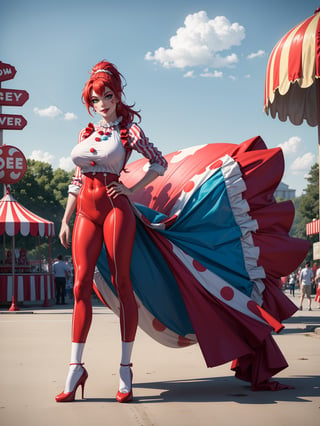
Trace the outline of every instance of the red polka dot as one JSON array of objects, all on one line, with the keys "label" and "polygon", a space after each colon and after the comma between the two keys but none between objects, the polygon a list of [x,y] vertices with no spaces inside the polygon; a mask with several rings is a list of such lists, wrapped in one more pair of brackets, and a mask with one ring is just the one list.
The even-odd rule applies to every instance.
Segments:
[{"label": "red polka dot", "polygon": [[200,272],[204,272],[207,268],[205,267],[197,261],[195,260],[193,260],[193,266],[196,270]]},{"label": "red polka dot", "polygon": [[184,187],[183,189],[185,193],[191,192],[195,185],[196,184],[192,181],[189,181]]},{"label": "red polka dot", "polygon": [[260,316],[260,312],[257,306],[257,303],[252,300],[250,300],[247,304],[248,309],[253,313],[259,316]]},{"label": "red polka dot", "polygon": [[219,160],[215,162],[211,165],[210,166],[209,168],[212,170],[212,169],[216,169],[222,166],[223,163],[222,160]]},{"label": "red polka dot", "polygon": [[158,319],[154,318],[152,322],[152,325],[155,330],[161,332],[163,332],[166,328]]},{"label": "red polka dot", "polygon": [[223,287],[220,292],[222,298],[229,301],[233,299],[234,295],[234,290],[230,287]]},{"label": "red polka dot", "polygon": [[183,336],[179,336],[178,341],[178,345],[179,347],[183,347],[190,346],[192,344],[191,340]]}]

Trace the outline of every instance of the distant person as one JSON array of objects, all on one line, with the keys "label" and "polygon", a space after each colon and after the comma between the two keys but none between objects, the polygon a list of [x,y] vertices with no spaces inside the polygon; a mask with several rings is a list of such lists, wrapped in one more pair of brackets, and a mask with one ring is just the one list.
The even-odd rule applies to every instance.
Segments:
[{"label": "distant person", "polygon": [[316,286],[316,291],[315,302],[319,303],[318,304],[318,308],[320,309],[320,268],[318,268],[316,274],[315,280]]},{"label": "distant person", "polygon": [[66,295],[69,300],[73,299],[73,268],[72,264],[68,261],[68,258],[65,258],[65,263],[68,269],[68,277],[66,281]]},{"label": "distant person", "polygon": [[310,262],[306,262],[305,267],[301,270],[299,278],[300,287],[301,291],[300,304],[300,308],[298,309],[302,310],[303,308],[303,302],[305,295],[308,300],[308,308],[310,312],[311,310],[311,290],[313,278],[313,273],[311,269],[310,268]]},{"label": "distant person", "polygon": [[290,293],[294,298],[295,294],[296,278],[296,275],[297,274],[294,273],[290,274],[289,279],[289,289]]},{"label": "distant person", "polygon": [[12,263],[13,261],[12,254],[11,250],[7,250],[5,262],[4,262],[7,266],[4,270],[4,272],[11,272],[12,270]]},{"label": "distant person", "polygon": [[65,304],[66,282],[66,281],[69,276],[69,269],[65,262],[63,261],[63,257],[60,253],[57,258],[57,261],[53,263],[52,270],[54,275],[56,291],[56,304]]},{"label": "distant person", "polygon": [[311,294],[315,294],[316,293],[316,289],[317,287],[315,278],[317,273],[318,267],[316,262],[314,262],[312,268],[311,268],[313,275],[312,285],[311,290]]},{"label": "distant person", "polygon": [[19,253],[19,257],[17,262],[19,269],[20,272],[24,273],[29,271],[29,270],[30,263],[27,257],[27,253],[25,248],[21,248]]}]

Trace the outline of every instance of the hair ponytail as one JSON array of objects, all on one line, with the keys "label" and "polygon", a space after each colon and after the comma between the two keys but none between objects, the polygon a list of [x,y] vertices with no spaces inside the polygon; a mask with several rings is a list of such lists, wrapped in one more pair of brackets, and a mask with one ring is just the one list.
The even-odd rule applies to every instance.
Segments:
[{"label": "hair ponytail", "polygon": [[84,87],[82,94],[82,99],[85,104],[90,115],[92,106],[91,101],[91,91],[93,90],[100,96],[104,95],[105,87],[107,87],[113,91],[119,100],[119,103],[117,107],[117,115],[123,117],[122,126],[126,126],[133,121],[136,116],[140,122],[141,121],[141,117],[138,111],[133,109],[134,105],[128,105],[123,102],[124,94],[124,87],[126,86],[126,82],[123,76],[112,63],[105,61],[101,61],[92,68],[91,75]]}]

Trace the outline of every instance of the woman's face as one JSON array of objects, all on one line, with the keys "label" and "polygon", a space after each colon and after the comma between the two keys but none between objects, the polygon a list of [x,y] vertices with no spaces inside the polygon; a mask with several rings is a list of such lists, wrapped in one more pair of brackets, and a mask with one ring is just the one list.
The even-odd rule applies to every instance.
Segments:
[{"label": "woman's face", "polygon": [[111,123],[117,119],[116,107],[117,108],[118,99],[113,91],[107,87],[105,87],[105,90],[102,96],[99,95],[92,89],[90,93],[91,104],[94,109],[103,119],[107,123]]}]

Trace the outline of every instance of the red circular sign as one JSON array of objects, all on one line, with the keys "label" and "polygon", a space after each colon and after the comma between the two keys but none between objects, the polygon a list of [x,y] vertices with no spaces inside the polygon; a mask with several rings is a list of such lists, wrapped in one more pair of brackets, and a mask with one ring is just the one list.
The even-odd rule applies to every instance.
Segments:
[{"label": "red circular sign", "polygon": [[25,157],[23,153],[17,148],[13,146],[6,145],[2,145],[0,148],[0,183],[9,184],[15,183],[22,179],[27,169],[27,162]]}]

